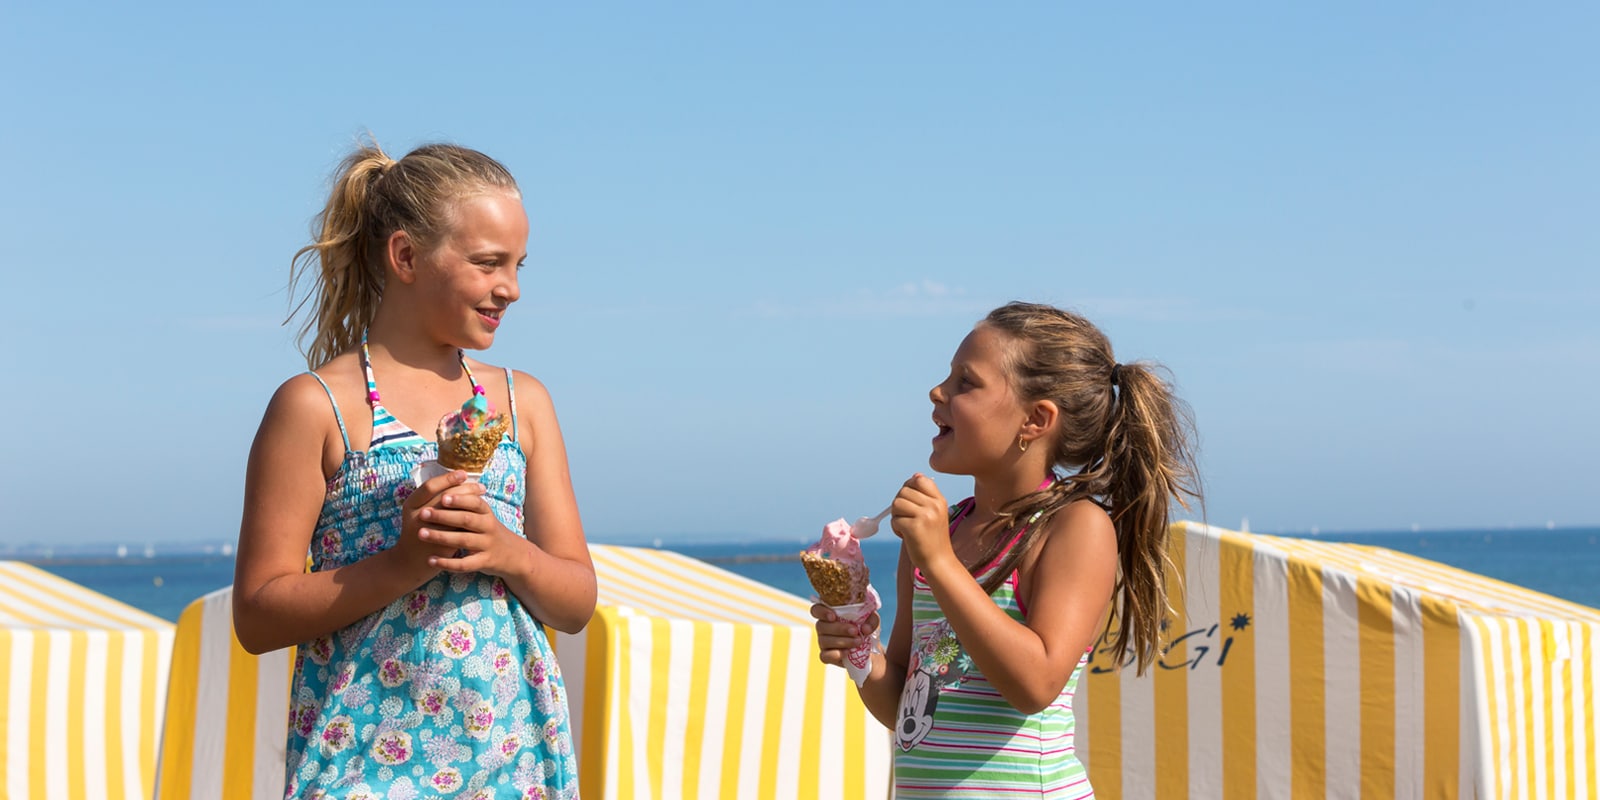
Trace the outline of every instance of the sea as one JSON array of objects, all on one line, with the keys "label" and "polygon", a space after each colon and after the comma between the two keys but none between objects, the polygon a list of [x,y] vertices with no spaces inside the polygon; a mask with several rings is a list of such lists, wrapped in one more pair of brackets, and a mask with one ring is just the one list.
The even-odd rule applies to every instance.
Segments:
[{"label": "sea", "polygon": [[[1302,538],[1372,545],[1425,558],[1600,609],[1600,527],[1574,528],[1509,528],[1491,529],[1299,534]],[[40,547],[0,546],[0,559],[21,560],[173,622],[191,601],[233,582],[234,561],[229,543],[191,543],[141,547],[136,551],[114,545],[77,547],[69,551]],[[807,599],[813,596],[797,555],[806,542],[795,540],[671,543],[658,540],[640,546],[670,549]],[[898,558],[898,541],[890,535],[863,541],[863,552],[885,606],[882,613],[886,630],[895,613],[894,576]]]}]

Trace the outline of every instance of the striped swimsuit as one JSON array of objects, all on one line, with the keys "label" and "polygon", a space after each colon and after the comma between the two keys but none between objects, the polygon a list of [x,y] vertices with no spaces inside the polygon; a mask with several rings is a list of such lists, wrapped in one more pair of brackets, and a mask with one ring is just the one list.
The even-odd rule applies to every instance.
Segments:
[{"label": "striped swimsuit", "polygon": [[[1083,655],[1059,696],[1045,709],[1029,716],[1014,709],[980,672],[956,637],[919,570],[914,575],[912,652],[896,724],[894,753],[895,797],[905,800],[920,798],[1049,798],[1064,800],[1094,797],[1086,771],[1075,755],[1072,697],[1088,654]],[[1014,621],[1025,622],[1027,616],[1016,593],[1018,575],[1013,571],[991,597]],[[1001,554],[975,577],[981,584],[1020,538],[1020,530]],[[950,527],[952,532],[973,505],[970,498],[954,506]]]}]

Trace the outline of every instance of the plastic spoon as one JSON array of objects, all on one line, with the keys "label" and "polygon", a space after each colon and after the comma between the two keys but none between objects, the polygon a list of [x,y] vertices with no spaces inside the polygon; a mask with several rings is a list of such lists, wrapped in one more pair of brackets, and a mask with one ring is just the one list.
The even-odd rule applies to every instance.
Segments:
[{"label": "plastic spoon", "polygon": [[852,537],[858,540],[869,538],[877,532],[880,521],[889,515],[892,505],[873,517],[860,517],[852,525],[850,531]]}]

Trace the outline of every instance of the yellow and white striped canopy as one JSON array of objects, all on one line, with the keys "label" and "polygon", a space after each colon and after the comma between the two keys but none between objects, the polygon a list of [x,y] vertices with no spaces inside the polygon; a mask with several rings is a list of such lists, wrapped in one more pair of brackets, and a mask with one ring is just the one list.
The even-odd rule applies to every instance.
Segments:
[{"label": "yellow and white striped canopy", "polygon": [[579,636],[558,635],[556,645],[572,707],[585,797],[603,798],[843,798],[887,796],[891,744],[886,730],[866,711],[845,671],[818,663],[810,602],[671,551],[599,546],[591,548],[600,589],[599,610]]},{"label": "yellow and white striped canopy", "polygon": [[0,561],[0,797],[18,800],[37,798],[149,798],[153,786],[158,734],[161,726],[173,627],[170,623],[35,567],[17,561]]},{"label": "yellow and white striped canopy", "polygon": [[[566,683],[585,798],[876,798],[888,796],[889,734],[866,712],[845,672],[818,663],[808,601],[670,551],[592,545],[599,588],[597,611],[583,632],[552,639]],[[192,800],[224,796],[263,800],[282,796],[290,650],[254,658],[238,647],[231,629],[231,588],[197,600],[180,619],[158,798]]]},{"label": "yellow and white striped canopy", "polygon": [[172,658],[172,680],[167,696],[166,723],[161,740],[160,767],[155,796],[161,800],[282,800],[284,792],[290,674],[295,648],[279,650],[257,657],[243,650],[233,632],[231,586],[211,593],[190,604],[180,616]]},{"label": "yellow and white striped canopy", "polygon": [[1098,793],[1121,798],[1309,797],[1324,798],[1597,798],[1596,690],[1600,685],[1600,611],[1414,557],[1374,547],[1236,533],[1190,523],[1173,525],[1170,553],[1186,591],[1172,593],[1176,616],[1163,657],[1143,678],[1113,667],[1102,639],[1078,692],[1079,747]]}]

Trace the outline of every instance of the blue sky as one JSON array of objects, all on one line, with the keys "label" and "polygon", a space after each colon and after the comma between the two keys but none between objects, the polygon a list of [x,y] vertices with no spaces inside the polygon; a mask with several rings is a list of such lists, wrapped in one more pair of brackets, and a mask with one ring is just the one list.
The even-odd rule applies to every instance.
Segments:
[{"label": "blue sky", "polygon": [[[1079,4],[700,4],[253,4],[12,4],[0,37],[0,218],[6,291],[0,294],[0,413],[14,422],[0,462],[1,542],[226,540],[236,536],[246,451],[272,389],[303,366],[284,320],[290,255],[305,241],[334,165],[365,130],[396,155],[427,140],[461,142],[501,158],[521,180],[533,228],[522,296],[487,359],[539,375],[555,396],[592,540],[813,537],[826,520],[875,512],[927,457],[927,393],[970,325],[992,306],[1017,297],[1073,307],[1102,324],[1122,358],[1165,362],[1197,416],[1210,522],[1281,531],[1594,524],[1600,438],[1600,223],[1600,11],[1592,4],[1342,4],[1337,8],[1183,5],[1114,12]],[[950,495],[970,484],[941,476]]]}]

